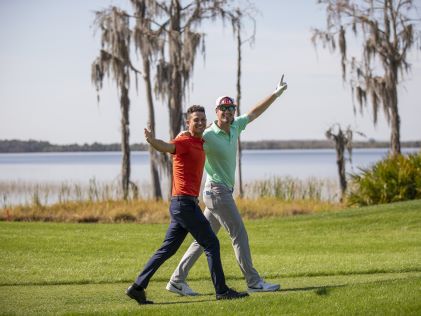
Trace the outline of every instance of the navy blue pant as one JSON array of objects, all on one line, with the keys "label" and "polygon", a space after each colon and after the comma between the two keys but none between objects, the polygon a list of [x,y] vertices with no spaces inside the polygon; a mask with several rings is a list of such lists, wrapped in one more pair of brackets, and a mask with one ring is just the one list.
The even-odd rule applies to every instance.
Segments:
[{"label": "navy blue pant", "polygon": [[164,262],[177,252],[188,233],[190,233],[203,248],[206,255],[212,280],[217,294],[225,293],[228,289],[226,285],[220,257],[220,247],[219,242],[209,223],[203,214],[195,198],[179,196],[171,198],[170,211],[171,221],[166,233],[164,241],[160,248],[153,255],[137,278],[135,283],[145,289],[153,275]]}]

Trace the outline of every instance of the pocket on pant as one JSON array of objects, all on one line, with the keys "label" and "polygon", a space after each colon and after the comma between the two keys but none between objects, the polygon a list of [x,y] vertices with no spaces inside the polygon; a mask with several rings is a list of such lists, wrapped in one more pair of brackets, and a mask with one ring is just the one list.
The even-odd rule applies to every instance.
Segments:
[{"label": "pocket on pant", "polygon": [[183,212],[190,212],[194,210],[195,204],[193,201],[183,200],[179,200],[181,201],[171,201],[170,210],[171,213],[175,216],[177,216]]},{"label": "pocket on pant", "polygon": [[203,201],[207,208],[212,209],[214,208],[215,204],[215,195],[211,192],[213,191],[206,191],[205,189],[203,196]]}]

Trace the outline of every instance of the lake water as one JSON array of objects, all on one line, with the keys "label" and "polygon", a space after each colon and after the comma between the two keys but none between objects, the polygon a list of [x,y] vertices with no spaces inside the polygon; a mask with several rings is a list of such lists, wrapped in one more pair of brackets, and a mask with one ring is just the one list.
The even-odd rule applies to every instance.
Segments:
[{"label": "lake water", "polygon": [[[49,204],[57,201],[90,199],[89,194],[96,191],[107,195],[101,199],[117,198],[121,196],[119,181],[121,158],[121,152],[87,152],[85,153],[22,153],[0,154],[0,207],[15,204],[34,203],[34,196],[43,204]],[[336,154],[334,149],[313,149],[311,150],[247,150],[243,152],[242,164],[244,188],[246,196],[253,196],[253,186],[257,180],[264,180],[273,177],[290,177],[308,183],[308,178],[315,178],[322,181],[318,186],[322,192],[323,198],[333,200],[337,199],[339,194],[336,161]],[[132,175],[131,180],[139,186],[141,196],[150,198],[151,190],[149,168],[149,152],[132,152]],[[353,154],[353,164],[348,162],[346,168],[347,172],[358,172],[360,168],[366,168],[383,158],[387,155],[387,149],[354,149]],[[168,195],[168,180],[164,175],[161,179],[164,196]],[[419,148],[403,149],[403,153],[411,153],[418,152]]]},{"label": "lake water", "polygon": [[[87,183],[91,179],[108,182],[118,179],[120,172],[121,152],[88,152],[86,153],[22,153],[0,154],[0,181],[5,182],[12,181],[35,182],[39,183],[46,182],[68,182]],[[247,150],[243,152],[243,181],[245,182],[277,176],[283,177],[288,176],[301,179],[312,177],[321,178],[337,178],[336,154],[334,149],[312,149],[310,150]],[[353,164],[347,163],[347,172],[358,172],[358,168],[366,168],[387,155],[387,149],[353,149]],[[141,183],[149,183],[149,152],[132,152],[132,180]],[[402,153],[412,153],[421,150],[414,148],[405,148]]]}]

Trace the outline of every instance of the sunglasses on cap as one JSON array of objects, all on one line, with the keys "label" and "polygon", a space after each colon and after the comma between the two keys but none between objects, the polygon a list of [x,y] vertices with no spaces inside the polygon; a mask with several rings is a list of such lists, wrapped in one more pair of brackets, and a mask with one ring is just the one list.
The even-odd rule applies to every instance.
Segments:
[{"label": "sunglasses on cap", "polygon": [[222,105],[218,106],[218,109],[222,111],[223,112],[227,111],[227,110],[231,112],[234,112],[236,110],[236,106],[232,105]]}]

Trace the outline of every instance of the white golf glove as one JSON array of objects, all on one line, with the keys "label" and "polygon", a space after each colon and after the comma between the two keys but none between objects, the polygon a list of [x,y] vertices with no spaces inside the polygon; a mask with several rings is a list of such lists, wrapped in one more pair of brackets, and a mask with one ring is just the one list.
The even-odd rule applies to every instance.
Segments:
[{"label": "white golf glove", "polygon": [[277,86],[274,92],[274,93],[278,98],[287,88],[287,83],[283,81],[284,75],[282,75],[281,80]]}]

